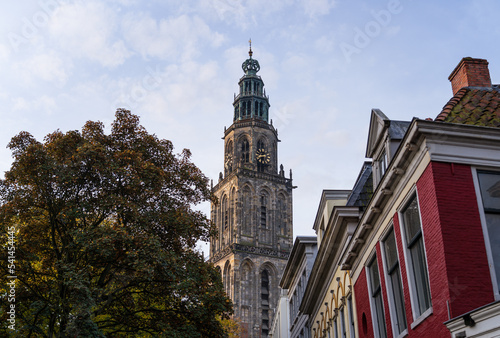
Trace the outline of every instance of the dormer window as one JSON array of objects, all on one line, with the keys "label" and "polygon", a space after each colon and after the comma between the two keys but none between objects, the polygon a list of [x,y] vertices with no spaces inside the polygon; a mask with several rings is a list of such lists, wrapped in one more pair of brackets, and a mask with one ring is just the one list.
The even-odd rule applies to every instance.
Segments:
[{"label": "dormer window", "polygon": [[383,151],[377,160],[377,168],[378,178],[378,182],[380,182],[387,168],[388,161],[387,154],[387,153],[384,149]]}]

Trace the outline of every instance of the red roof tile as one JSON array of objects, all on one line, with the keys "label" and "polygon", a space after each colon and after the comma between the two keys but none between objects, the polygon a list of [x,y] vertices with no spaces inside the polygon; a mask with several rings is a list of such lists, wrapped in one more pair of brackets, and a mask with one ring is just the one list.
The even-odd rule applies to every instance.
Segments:
[{"label": "red roof tile", "polygon": [[482,87],[465,87],[459,90],[454,96],[443,108],[440,114],[436,117],[435,121],[439,121],[452,123],[477,125],[493,127],[500,127],[500,89],[497,85],[488,88]]}]

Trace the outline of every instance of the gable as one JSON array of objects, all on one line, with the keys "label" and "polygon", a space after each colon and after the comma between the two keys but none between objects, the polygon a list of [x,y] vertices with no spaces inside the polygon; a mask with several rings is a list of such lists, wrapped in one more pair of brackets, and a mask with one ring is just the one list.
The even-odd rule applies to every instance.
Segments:
[{"label": "gable", "polygon": [[379,109],[372,109],[371,113],[367,144],[365,157],[369,158],[373,158],[373,155],[379,144],[384,133],[390,122],[389,118]]}]

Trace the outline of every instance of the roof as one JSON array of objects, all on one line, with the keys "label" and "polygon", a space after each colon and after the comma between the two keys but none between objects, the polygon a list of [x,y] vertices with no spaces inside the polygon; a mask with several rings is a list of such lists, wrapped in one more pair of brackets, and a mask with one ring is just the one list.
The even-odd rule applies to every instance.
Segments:
[{"label": "roof", "polygon": [[368,203],[372,196],[373,192],[372,167],[371,162],[365,161],[350,195],[347,202],[346,206],[356,206],[365,207]]},{"label": "roof", "polygon": [[379,147],[380,143],[384,141],[387,136],[392,140],[401,140],[404,136],[410,124],[410,121],[401,121],[391,120],[379,109],[373,108],[371,112],[370,122],[365,157],[369,158],[373,158],[375,152]]},{"label": "roof", "polygon": [[293,280],[296,278],[298,273],[302,273],[298,269],[302,261],[302,259],[305,255],[305,248],[307,245],[312,246],[317,246],[317,236],[297,236],[285,268],[280,282],[280,287],[284,289],[288,289],[292,284]]},{"label": "roof", "polygon": [[396,140],[402,140],[411,122],[409,121],[404,121],[390,120],[390,124],[388,132],[391,139]]},{"label": "roof", "polygon": [[435,121],[450,122],[448,123],[466,124],[493,127],[500,127],[500,85],[494,85],[491,87],[465,87],[459,90],[448,102],[443,108],[440,114],[436,117]]}]

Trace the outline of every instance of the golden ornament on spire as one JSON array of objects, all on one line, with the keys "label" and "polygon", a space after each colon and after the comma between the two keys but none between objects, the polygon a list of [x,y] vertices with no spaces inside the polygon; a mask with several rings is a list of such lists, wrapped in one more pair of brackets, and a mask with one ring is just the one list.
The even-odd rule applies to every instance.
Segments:
[{"label": "golden ornament on spire", "polygon": [[249,51],[249,55],[251,59],[253,53],[251,47],[251,37],[249,40],[249,47],[250,45]]}]

